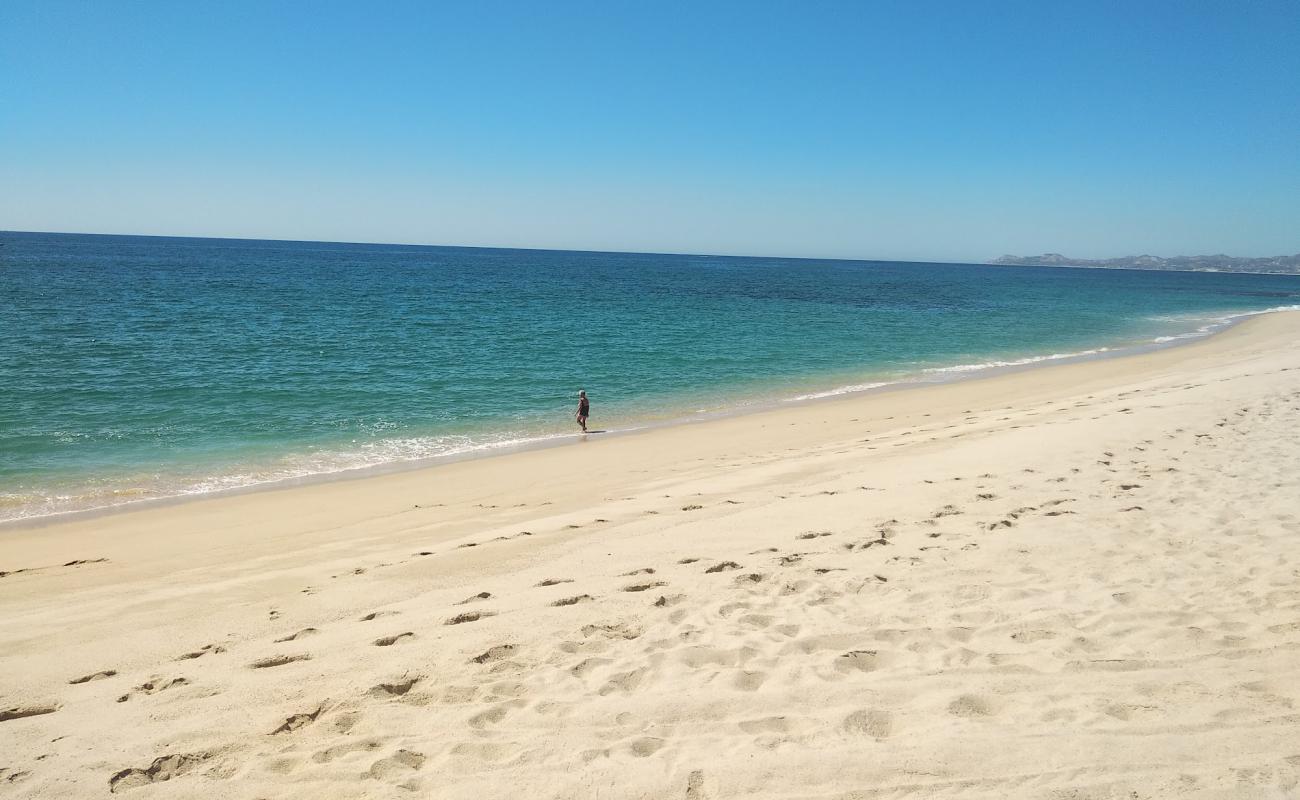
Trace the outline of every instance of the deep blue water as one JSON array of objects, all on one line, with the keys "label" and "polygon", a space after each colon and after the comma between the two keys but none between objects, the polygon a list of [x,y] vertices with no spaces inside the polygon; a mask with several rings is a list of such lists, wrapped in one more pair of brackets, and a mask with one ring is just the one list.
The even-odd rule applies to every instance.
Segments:
[{"label": "deep blue water", "polygon": [[1300,304],[1300,277],[1160,272],[112,236],[0,233],[0,520],[434,456],[573,432],[572,410],[579,387],[590,392],[595,427],[616,429],[880,382],[932,377],[993,363],[1137,344],[1196,332],[1228,315]]}]

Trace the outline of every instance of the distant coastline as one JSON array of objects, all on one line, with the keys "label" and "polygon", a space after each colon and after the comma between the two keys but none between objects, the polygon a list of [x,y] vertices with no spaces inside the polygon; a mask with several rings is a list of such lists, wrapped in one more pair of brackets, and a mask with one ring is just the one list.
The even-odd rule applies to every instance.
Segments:
[{"label": "distant coastline", "polygon": [[1073,258],[1056,253],[1048,253],[1036,256],[1004,255],[987,263],[996,265],[1019,266],[1059,266],[1119,269],[1161,270],[1203,272],[1232,272],[1270,274],[1300,274],[1300,254],[1258,258],[1236,257],[1221,254],[1215,255],[1177,256],[1167,258],[1149,255],[1130,256],[1108,259],[1085,259]]}]

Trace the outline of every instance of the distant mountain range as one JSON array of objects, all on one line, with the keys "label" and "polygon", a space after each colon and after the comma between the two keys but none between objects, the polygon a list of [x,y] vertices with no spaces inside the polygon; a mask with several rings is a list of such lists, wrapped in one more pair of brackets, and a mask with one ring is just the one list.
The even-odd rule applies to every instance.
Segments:
[{"label": "distant mountain range", "polygon": [[1193,271],[1206,272],[1240,272],[1286,274],[1300,274],[1300,254],[1258,258],[1236,257],[1221,255],[1176,256],[1168,258],[1146,255],[1094,260],[1071,258],[1057,253],[1049,253],[1037,256],[1023,256],[1005,255],[991,261],[990,264],[1025,266],[1071,266],[1097,268]]}]

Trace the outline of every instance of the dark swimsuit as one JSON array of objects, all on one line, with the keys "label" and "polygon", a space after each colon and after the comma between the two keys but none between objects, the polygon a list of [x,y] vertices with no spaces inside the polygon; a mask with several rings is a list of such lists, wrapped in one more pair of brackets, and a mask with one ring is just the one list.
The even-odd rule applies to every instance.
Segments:
[{"label": "dark swimsuit", "polygon": [[589,402],[585,399],[580,402],[578,412],[578,416],[585,417],[589,415]]}]

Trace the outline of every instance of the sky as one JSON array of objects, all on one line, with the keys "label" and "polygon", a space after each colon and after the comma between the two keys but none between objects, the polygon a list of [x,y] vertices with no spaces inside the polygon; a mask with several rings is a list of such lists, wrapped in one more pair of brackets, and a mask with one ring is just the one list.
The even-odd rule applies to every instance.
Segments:
[{"label": "sky", "polygon": [[1219,253],[1254,257],[1300,252],[1300,7],[1295,0],[1066,2],[521,2],[83,2],[0,0],[0,229],[609,250],[979,262],[1007,253],[1061,252],[1078,257]]}]

